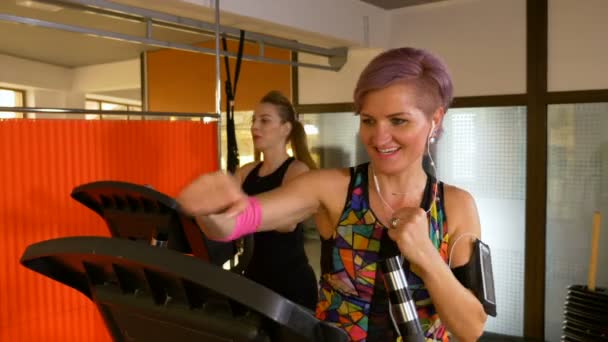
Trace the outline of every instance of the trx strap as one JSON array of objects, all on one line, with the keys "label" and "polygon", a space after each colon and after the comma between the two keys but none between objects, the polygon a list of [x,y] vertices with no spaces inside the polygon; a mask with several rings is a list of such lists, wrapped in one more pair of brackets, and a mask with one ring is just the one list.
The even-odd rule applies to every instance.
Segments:
[{"label": "trx strap", "polygon": [[[227,140],[227,168],[229,172],[234,173],[239,166],[239,160],[238,145],[236,139],[234,119],[234,105],[242,58],[243,53],[244,37],[245,32],[241,29],[240,34],[234,79],[234,83],[231,82],[231,77],[229,61],[229,58],[226,54],[224,57],[226,72],[225,88],[226,98],[226,104],[227,122],[226,126]],[[227,43],[225,35],[222,35],[223,50],[228,51]]]},{"label": "trx strap", "polygon": [[[224,58],[226,71],[225,89],[226,97],[226,104],[227,122],[226,126],[227,140],[227,169],[230,173],[234,173],[239,166],[239,160],[238,145],[236,139],[234,119],[234,108],[236,92],[243,52],[244,40],[245,31],[241,30],[240,35],[235,70],[234,81],[232,84],[231,77],[229,59],[225,54]],[[254,246],[253,234],[232,242],[238,259],[238,264],[234,264],[235,260],[231,259],[231,271],[242,275],[252,257]],[[228,51],[226,36],[222,35],[223,50]]]}]

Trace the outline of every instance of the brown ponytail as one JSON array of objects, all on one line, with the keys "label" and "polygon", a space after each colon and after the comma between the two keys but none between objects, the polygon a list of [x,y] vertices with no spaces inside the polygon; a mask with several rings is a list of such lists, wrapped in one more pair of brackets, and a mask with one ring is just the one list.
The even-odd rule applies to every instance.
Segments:
[{"label": "brown ponytail", "polygon": [[[268,103],[276,106],[282,122],[290,122],[292,127],[290,134],[288,139],[291,145],[294,156],[296,159],[306,164],[311,169],[317,169],[317,166],[312,157],[308,149],[307,138],[303,125],[296,119],[296,113],[294,108],[290,101],[281,93],[277,91],[269,91],[260,101],[260,103]],[[259,161],[261,153],[255,149],[254,154],[255,161]]]},{"label": "brown ponytail", "polygon": [[317,166],[312,157],[309,151],[307,141],[307,137],[303,125],[299,121],[295,120],[292,124],[292,129],[289,137],[292,148],[293,153],[295,158],[300,161],[307,165],[311,169],[317,169]]}]

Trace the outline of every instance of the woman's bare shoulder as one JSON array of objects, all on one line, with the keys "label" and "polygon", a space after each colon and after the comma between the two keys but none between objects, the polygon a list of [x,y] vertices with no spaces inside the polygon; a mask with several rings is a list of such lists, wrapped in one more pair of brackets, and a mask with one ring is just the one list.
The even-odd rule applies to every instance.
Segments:
[{"label": "woman's bare shoulder", "polygon": [[444,184],[444,206],[451,230],[453,235],[456,234],[456,235],[468,232],[478,235],[480,227],[478,212],[475,200],[471,194],[467,191],[454,185]]},{"label": "woman's bare shoulder", "polygon": [[350,172],[348,168],[334,168],[330,169],[319,169],[310,171],[311,178],[315,177],[322,181],[323,183],[328,184],[333,184],[331,183],[347,180],[350,178]]},{"label": "woman's bare shoulder", "polygon": [[342,190],[346,191],[350,177],[349,169],[316,169],[304,173],[290,181],[295,183],[300,189],[308,192],[315,193],[317,198],[321,199],[324,203],[333,201],[332,194],[338,191]]},{"label": "woman's bare shoulder", "polygon": [[453,201],[455,205],[459,205],[458,201],[463,201],[467,202],[474,201],[472,195],[466,190],[456,186],[447,183],[443,183],[444,196],[448,197]]},{"label": "woman's bare shoulder", "polygon": [[309,167],[304,163],[296,159],[291,162],[285,174],[284,181],[287,181],[299,176],[309,171],[310,171]]},{"label": "woman's bare shoulder", "polygon": [[350,180],[350,172],[348,168],[328,169],[315,170],[316,173],[319,180],[316,185],[320,194],[320,198],[324,208],[330,215],[332,217],[340,214],[344,206]]}]

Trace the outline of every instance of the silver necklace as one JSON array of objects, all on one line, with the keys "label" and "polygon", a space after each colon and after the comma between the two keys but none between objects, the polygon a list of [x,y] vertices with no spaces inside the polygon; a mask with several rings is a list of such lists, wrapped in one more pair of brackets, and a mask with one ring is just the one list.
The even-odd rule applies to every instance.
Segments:
[{"label": "silver necklace", "polygon": [[386,207],[390,209],[392,215],[395,211],[389,203],[383,198],[379,185],[378,180],[373,167],[371,167],[371,170],[374,182],[375,189],[380,199]]},{"label": "silver necklace", "polygon": [[[391,214],[395,212],[395,210],[383,197],[380,189],[378,180],[373,167],[370,166],[374,183],[375,189],[378,195],[378,196],[385,206],[391,210]],[[429,208],[424,212],[429,213],[432,207],[433,202],[436,200],[437,194],[437,189],[435,188],[433,195],[433,201],[429,204]],[[408,194],[406,193],[392,193],[395,194]]]}]

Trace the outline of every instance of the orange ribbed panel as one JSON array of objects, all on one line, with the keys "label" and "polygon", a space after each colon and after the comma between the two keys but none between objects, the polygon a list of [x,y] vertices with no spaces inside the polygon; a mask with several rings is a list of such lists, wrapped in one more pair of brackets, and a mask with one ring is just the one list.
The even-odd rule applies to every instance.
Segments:
[{"label": "orange ribbed panel", "polygon": [[175,196],[181,188],[200,173],[217,170],[216,124],[181,121],[97,121],[75,120],[0,120],[0,341],[41,341],[56,342],[109,341],[109,336],[93,303],[76,291],[27,269],[18,262],[27,245],[40,241],[64,236],[93,235],[109,236],[104,223],[96,214],[70,198],[71,190],[77,185],[99,180],[117,180],[152,185],[161,192]]}]

